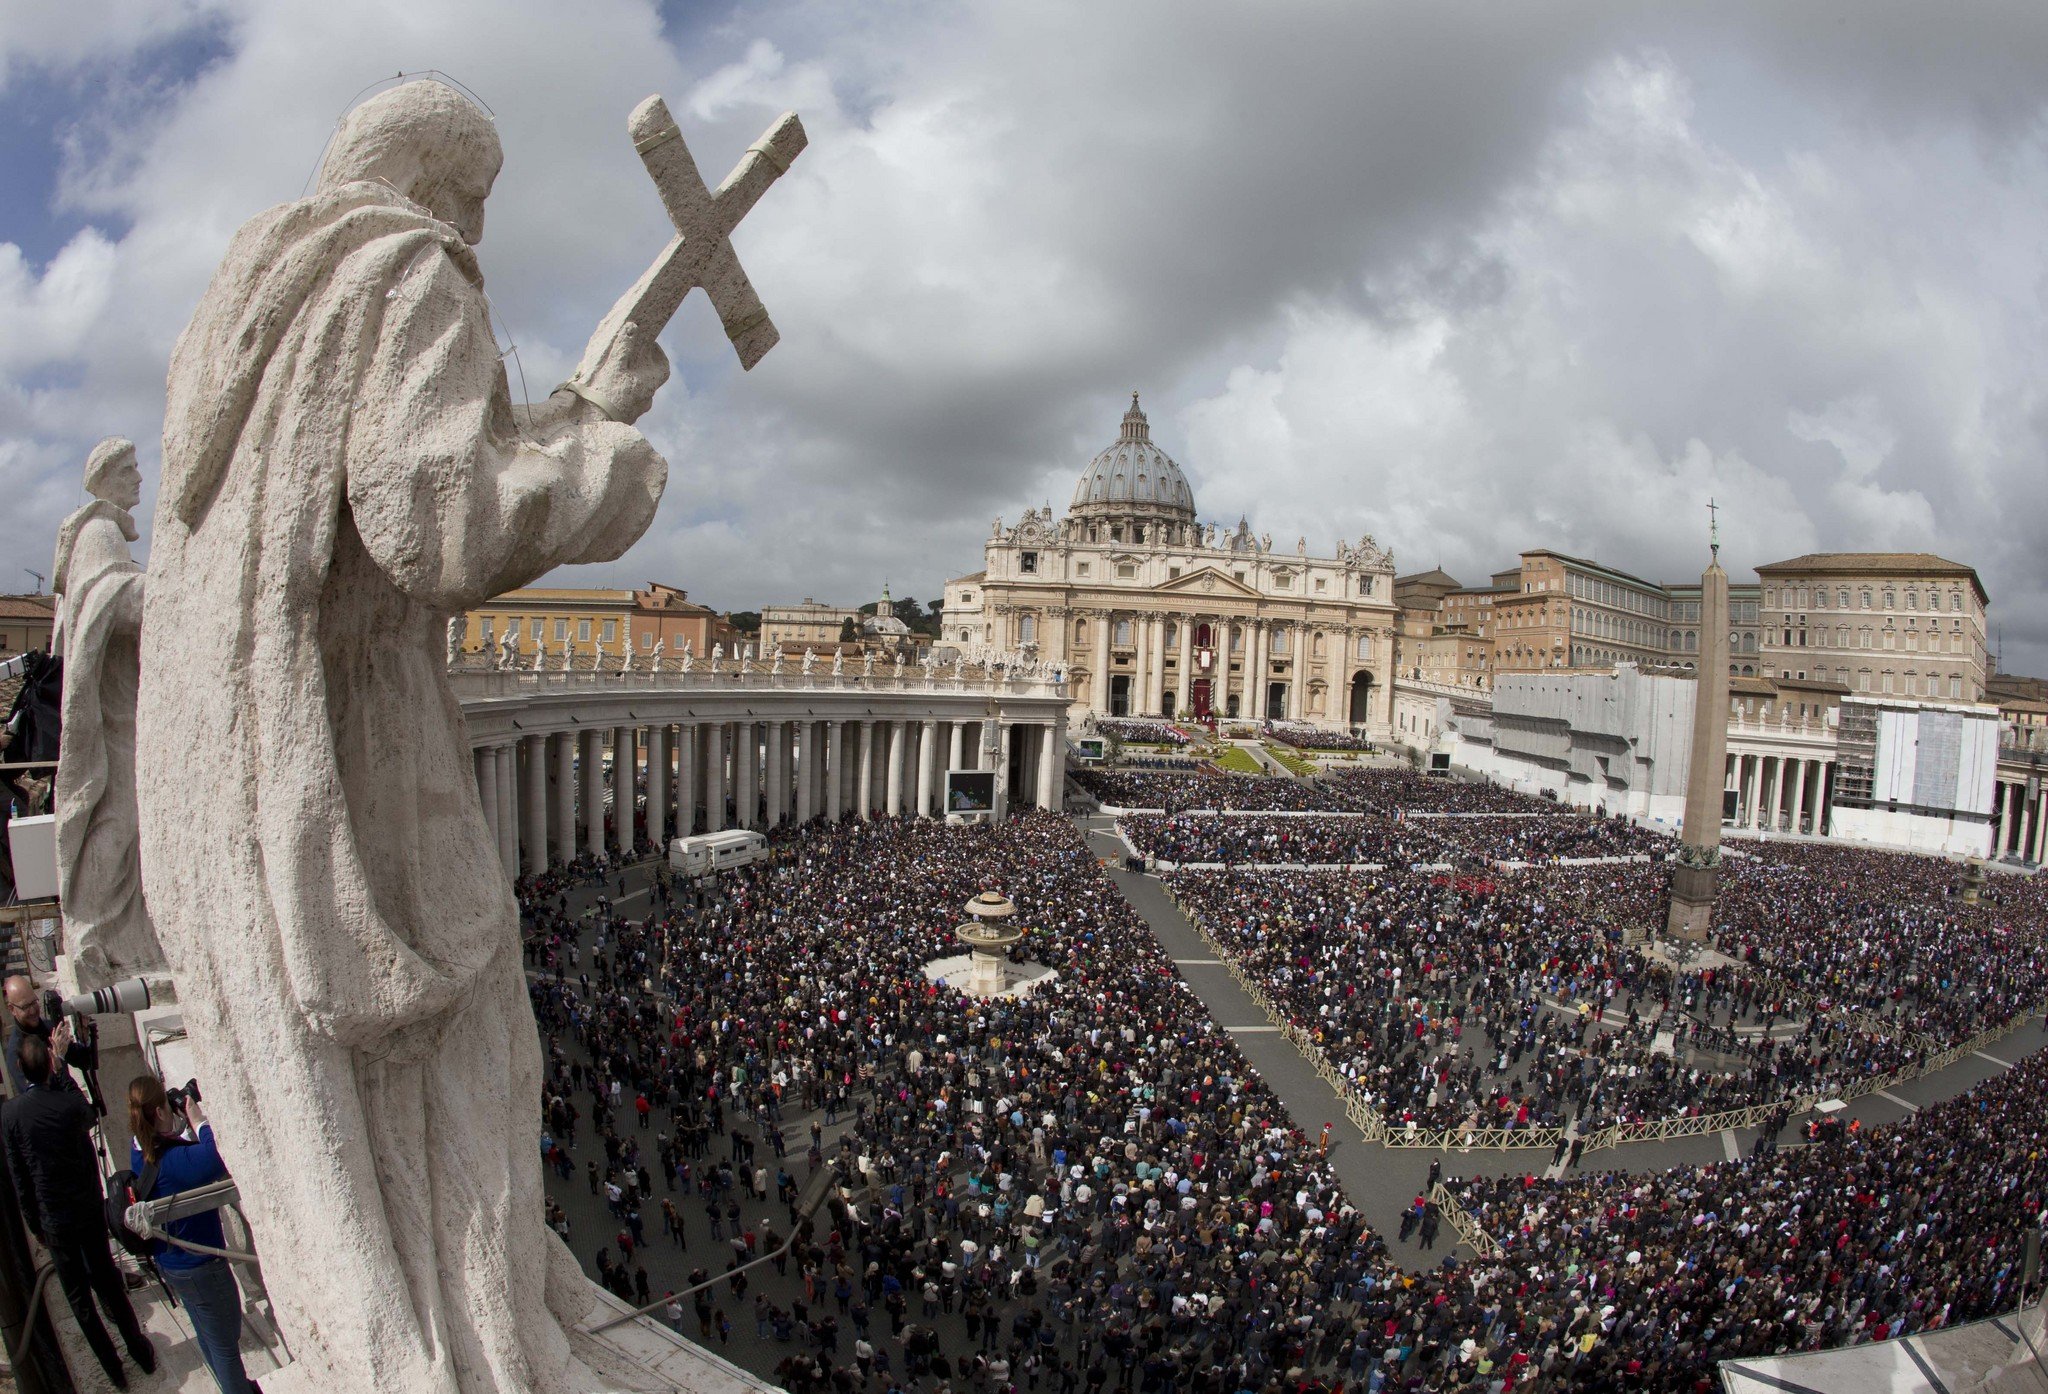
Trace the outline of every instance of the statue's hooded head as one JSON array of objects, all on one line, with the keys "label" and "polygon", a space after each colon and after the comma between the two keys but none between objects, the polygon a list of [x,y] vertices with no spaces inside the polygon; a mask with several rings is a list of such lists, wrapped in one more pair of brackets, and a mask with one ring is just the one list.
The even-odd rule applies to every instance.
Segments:
[{"label": "statue's hooded head", "polygon": [[90,495],[113,503],[121,508],[132,510],[140,500],[141,476],[135,446],[126,438],[110,437],[100,442],[89,455],[84,472],[84,486]]},{"label": "statue's hooded head", "polygon": [[471,246],[481,241],[484,220],[483,206],[502,164],[502,149],[492,120],[470,100],[440,81],[421,79],[391,88],[350,111],[334,134],[321,167],[318,187],[324,192],[366,179],[383,183],[453,226]]}]

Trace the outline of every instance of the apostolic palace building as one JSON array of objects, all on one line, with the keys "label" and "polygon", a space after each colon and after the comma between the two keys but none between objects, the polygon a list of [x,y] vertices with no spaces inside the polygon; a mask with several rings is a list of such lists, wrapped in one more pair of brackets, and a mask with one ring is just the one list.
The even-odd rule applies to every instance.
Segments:
[{"label": "apostolic palace building", "polygon": [[1198,521],[1192,491],[1180,468],[1152,439],[1135,392],[1117,437],[1083,470],[1065,517],[1031,509],[1012,527],[998,519],[985,546],[985,569],[947,582],[940,640],[974,654],[1019,652],[1065,670],[1075,711],[1118,716],[1231,716],[1389,729],[1395,619],[1392,556],[1366,536],[1356,546],[1340,543],[1335,557],[1310,556],[1303,538],[1292,552],[1279,552],[1242,519],[1232,531]]}]

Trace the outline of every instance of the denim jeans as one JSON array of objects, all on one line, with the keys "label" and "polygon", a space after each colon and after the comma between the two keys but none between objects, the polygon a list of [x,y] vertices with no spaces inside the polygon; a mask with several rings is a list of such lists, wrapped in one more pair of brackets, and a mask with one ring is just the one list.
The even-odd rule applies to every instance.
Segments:
[{"label": "denim jeans", "polygon": [[160,1268],[162,1277],[184,1305],[195,1333],[196,1343],[222,1394],[252,1394],[253,1387],[246,1373],[239,1348],[242,1323],[240,1293],[226,1260],[213,1258],[193,1268]]}]

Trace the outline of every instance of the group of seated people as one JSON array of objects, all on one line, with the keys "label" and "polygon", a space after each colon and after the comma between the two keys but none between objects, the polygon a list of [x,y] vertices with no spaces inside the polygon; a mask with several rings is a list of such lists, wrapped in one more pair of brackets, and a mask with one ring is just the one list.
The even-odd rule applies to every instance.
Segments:
[{"label": "group of seated people", "polygon": [[1171,723],[1164,721],[1122,718],[1097,718],[1094,729],[1099,733],[1126,743],[1160,745],[1179,747],[1190,744],[1188,736]]}]

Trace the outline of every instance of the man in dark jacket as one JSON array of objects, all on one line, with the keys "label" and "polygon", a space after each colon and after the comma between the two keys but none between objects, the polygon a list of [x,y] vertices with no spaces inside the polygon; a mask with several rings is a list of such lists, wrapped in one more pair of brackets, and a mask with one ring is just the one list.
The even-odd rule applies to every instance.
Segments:
[{"label": "man in dark jacket", "polygon": [[4,994],[8,1017],[4,1051],[4,1064],[17,1098],[28,1088],[18,1063],[19,1045],[27,1036],[37,1036],[47,1043],[58,1064],[52,1082],[55,1087],[75,1087],[76,1083],[65,1066],[70,1065],[89,1070],[97,1066],[96,1048],[74,1039],[70,1021],[53,1023],[44,1015],[42,997],[27,977],[16,975],[5,979]]},{"label": "man in dark jacket", "polygon": [[30,1232],[48,1248],[58,1278],[84,1336],[117,1390],[128,1388],[122,1363],[94,1305],[95,1295],[120,1332],[132,1359],[146,1374],[156,1369],[154,1352],[140,1326],[111,1255],[103,1207],[104,1196],[90,1138],[95,1115],[81,1090],[54,1086],[51,1047],[42,1037],[27,1033],[20,1042],[16,1059],[29,1088],[0,1111],[0,1138],[22,1215]]}]

